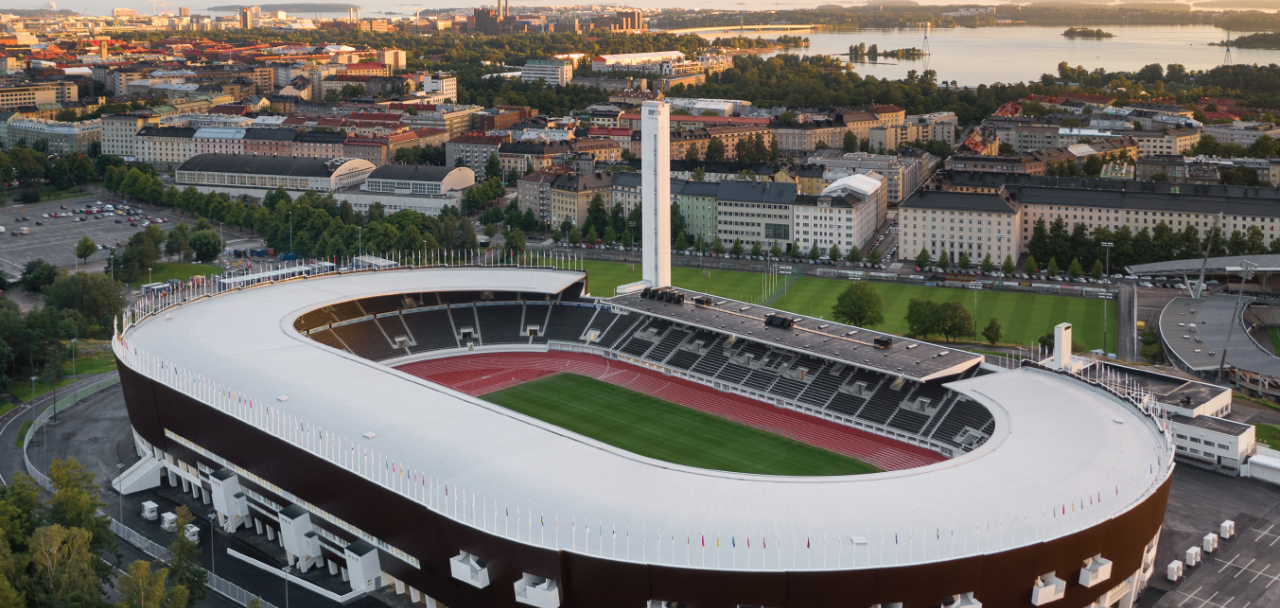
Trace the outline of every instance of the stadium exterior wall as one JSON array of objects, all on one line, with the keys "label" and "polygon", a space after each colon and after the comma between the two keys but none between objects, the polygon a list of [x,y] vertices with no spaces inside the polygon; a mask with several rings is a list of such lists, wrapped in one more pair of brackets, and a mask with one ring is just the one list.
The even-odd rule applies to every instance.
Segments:
[{"label": "stadium exterior wall", "polygon": [[[517,607],[512,585],[524,572],[559,581],[563,607],[615,606],[640,608],[652,599],[678,601],[697,608],[732,608],[740,604],[803,608],[842,605],[859,607],[903,601],[906,608],[935,608],[952,595],[972,592],[985,607],[1031,607],[1031,588],[1036,577],[1053,571],[1068,582],[1065,597],[1052,603],[1053,608],[1084,608],[1141,569],[1147,546],[1157,538],[1166,507],[1170,478],[1138,505],[1099,525],[1043,543],[997,553],[924,564],[868,569],[808,571],[726,571],[615,561],[574,552],[542,548],[492,535],[452,520],[213,409],[129,368],[123,360],[117,363],[133,430],[149,443],[188,465],[200,462],[216,470],[220,465],[165,435],[166,429],[343,519],[419,559],[421,571],[386,553],[381,554],[382,570],[450,607]],[[447,562],[463,550],[488,558],[491,586],[478,590],[451,579]],[[1103,584],[1088,589],[1074,580],[1085,559],[1100,554],[1113,562],[1113,576]],[[285,505],[289,503],[270,490],[242,477],[241,482]],[[347,540],[352,535],[315,517],[313,523]],[[949,506],[941,496],[936,507],[944,513]]]}]

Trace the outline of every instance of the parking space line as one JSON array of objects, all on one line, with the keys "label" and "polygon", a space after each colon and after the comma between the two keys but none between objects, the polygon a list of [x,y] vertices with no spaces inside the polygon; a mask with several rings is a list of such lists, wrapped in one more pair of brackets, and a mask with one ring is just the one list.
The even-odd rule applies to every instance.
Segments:
[{"label": "parking space line", "polygon": [[1228,598],[1226,601],[1219,605],[1219,608],[1226,608],[1229,603],[1235,598],[1233,596],[1232,598]]},{"label": "parking space line", "polygon": [[1183,606],[1186,602],[1195,597],[1195,596],[1203,587],[1199,587],[1186,597],[1183,601],[1179,603],[1179,606]]},{"label": "parking space line", "polygon": [[1200,605],[1200,608],[1204,608],[1206,604],[1214,598],[1219,593],[1216,591],[1208,598],[1202,601]]},{"label": "parking space line", "polygon": [[1232,563],[1241,555],[1237,554],[1229,560],[1219,571],[1220,574],[1233,564]]},{"label": "parking space line", "polygon": [[1270,524],[1267,529],[1261,532],[1255,540],[1255,542],[1259,541],[1262,537],[1266,535],[1274,528],[1274,524]]},{"label": "parking space line", "polygon": [[1270,564],[1267,564],[1259,571],[1255,575],[1249,582],[1252,583],[1267,570],[1270,566]]},{"label": "parking space line", "polygon": [[1251,559],[1249,563],[1241,567],[1241,570],[1232,578],[1237,578],[1249,568],[1256,560],[1256,559]]}]

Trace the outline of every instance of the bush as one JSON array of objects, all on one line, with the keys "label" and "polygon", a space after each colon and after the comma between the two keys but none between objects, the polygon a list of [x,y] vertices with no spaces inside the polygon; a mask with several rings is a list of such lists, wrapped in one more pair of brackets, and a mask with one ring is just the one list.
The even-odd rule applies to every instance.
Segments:
[{"label": "bush", "polygon": [[39,202],[41,198],[40,188],[35,186],[28,186],[21,189],[20,199],[23,203],[30,204]]}]

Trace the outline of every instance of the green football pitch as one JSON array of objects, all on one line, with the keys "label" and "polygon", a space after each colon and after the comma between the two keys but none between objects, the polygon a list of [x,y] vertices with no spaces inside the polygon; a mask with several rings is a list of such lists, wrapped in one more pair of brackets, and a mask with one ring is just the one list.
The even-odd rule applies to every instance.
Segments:
[{"label": "green football pitch", "polygon": [[[1103,307],[1106,303],[1107,338],[1105,348],[1114,350],[1116,345],[1115,306],[1113,301],[1015,292],[983,291],[904,284],[871,282],[882,294],[885,323],[872,329],[902,335],[906,330],[905,314],[908,303],[912,298],[961,302],[970,312],[977,304],[976,327],[980,333],[994,316],[1000,324],[1004,333],[1000,342],[1027,345],[1053,330],[1053,326],[1061,322],[1072,322],[1076,345],[1088,349],[1103,348]],[[710,277],[704,277],[702,268],[672,267],[672,279],[676,286],[748,302],[757,300],[764,291],[760,274],[710,269]],[[851,283],[847,280],[804,277],[790,287],[785,296],[772,303],[777,308],[814,317],[828,317],[838,295]],[[595,297],[613,296],[616,286],[641,279],[639,265],[630,271],[625,263],[587,261],[589,289]]]},{"label": "green football pitch", "polygon": [[594,379],[570,374],[558,374],[482,396],[487,401],[630,452],[658,460],[705,469],[767,475],[806,476],[851,475],[878,472],[878,468],[864,462]]}]

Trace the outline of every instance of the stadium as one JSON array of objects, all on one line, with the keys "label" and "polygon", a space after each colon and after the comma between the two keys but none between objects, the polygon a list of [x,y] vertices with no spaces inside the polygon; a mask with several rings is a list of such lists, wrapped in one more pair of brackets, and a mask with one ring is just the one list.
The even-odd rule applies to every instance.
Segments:
[{"label": "stadium", "polygon": [[961,350],[671,287],[666,105],[646,101],[642,127],[643,280],[595,297],[581,261],[532,252],[506,257],[436,253],[301,264],[256,275],[205,281],[174,293],[154,293],[131,307],[112,340],[139,460],[113,483],[126,494],[168,484],[211,504],[226,534],[264,535],[281,549],[280,562],[305,573],[314,568],[351,584],[343,602],[384,587],[429,607],[793,607],[960,608],[984,606],[1131,607],[1151,577],[1173,469],[1174,444],[1163,399],[1121,368],[1070,355],[1071,324],[1057,325],[1053,355],[1008,369]]},{"label": "stadium", "polygon": [[[1070,358],[1000,372],[969,353],[823,321],[676,289],[592,299],[584,272],[551,268],[383,267],[379,270],[318,274],[184,296],[184,302],[144,301],[115,342],[131,422],[143,460],[123,476],[122,487],[137,489],[166,480],[212,500],[225,530],[245,534],[273,531],[298,568],[325,567],[350,579],[354,593],[388,585],[432,606],[596,606],[601,605],[800,606],[1129,605],[1150,575],[1172,467],[1169,438],[1144,403]],[[861,475],[765,475],[700,468],[645,457],[476,398],[556,372],[595,377],[870,463],[884,472]]]}]

